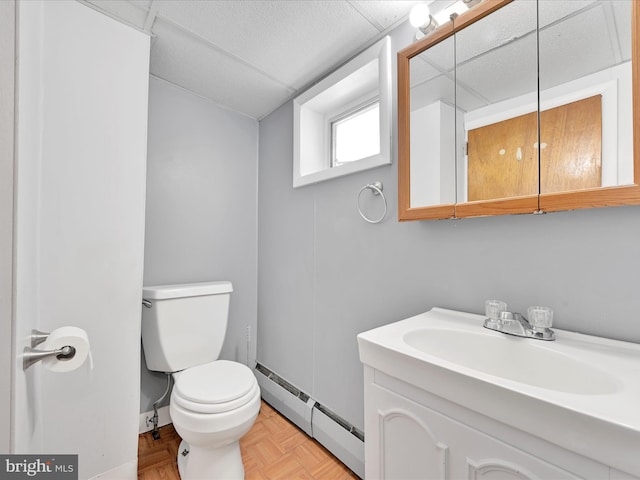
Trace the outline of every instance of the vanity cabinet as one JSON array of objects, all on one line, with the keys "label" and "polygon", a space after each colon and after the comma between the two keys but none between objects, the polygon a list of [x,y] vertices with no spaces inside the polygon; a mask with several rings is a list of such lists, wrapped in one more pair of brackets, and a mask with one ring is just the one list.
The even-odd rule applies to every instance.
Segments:
[{"label": "vanity cabinet", "polygon": [[361,333],[357,336],[360,358],[364,366],[365,430],[365,474],[367,479],[530,480],[583,479],[621,480],[640,479],[640,418],[637,407],[640,399],[640,385],[637,380],[640,345],[554,329],[556,341],[544,341],[504,334],[484,327],[485,316],[438,308]]},{"label": "vanity cabinet", "polygon": [[392,377],[365,364],[365,478],[394,480],[425,479],[513,480],[536,479],[609,479],[628,480],[636,478],[497,421]]}]

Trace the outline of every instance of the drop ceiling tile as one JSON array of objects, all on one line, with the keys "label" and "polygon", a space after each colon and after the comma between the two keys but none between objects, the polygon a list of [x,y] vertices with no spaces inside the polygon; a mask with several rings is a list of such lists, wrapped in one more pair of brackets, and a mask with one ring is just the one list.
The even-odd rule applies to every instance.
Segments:
[{"label": "drop ceiling tile", "polygon": [[630,11],[631,7],[631,1],[612,1],[610,3],[613,8],[615,21],[615,27],[622,54],[623,60],[630,60],[631,56],[632,33],[631,24],[631,20],[632,16]]},{"label": "drop ceiling tile", "polygon": [[[413,68],[414,64],[427,63],[434,71],[435,69],[438,73],[452,71],[455,65],[455,54],[454,39],[453,37],[449,37],[418,55],[415,59],[411,59],[410,68]],[[422,73],[426,73],[424,69]],[[416,67],[419,69],[423,67]]]},{"label": "drop ceiling tile", "polygon": [[[410,85],[413,87],[426,82],[442,74],[444,70],[437,69],[429,63],[425,61],[419,56],[410,59]],[[449,71],[453,71],[452,67]]]},{"label": "drop ceiling tile", "polygon": [[584,8],[591,6],[595,6],[598,2],[597,0],[573,0],[569,1],[547,0],[541,0],[539,6],[540,26],[543,28]]},{"label": "drop ceiling tile", "polygon": [[456,73],[458,81],[472,91],[476,92],[493,103],[536,91],[538,78],[535,35],[531,35],[505,45],[458,66]]},{"label": "drop ceiling tile", "polygon": [[347,2],[307,1],[280,1],[270,0],[260,1],[242,0],[196,1],[184,2],[168,0],[158,3],[158,16],[177,24],[246,62],[251,64],[273,78],[297,89],[305,85],[323,73],[332,69],[357,52],[359,48],[379,32]]},{"label": "drop ceiling tile", "polygon": [[522,1],[509,4],[492,14],[471,25],[458,33],[456,41],[456,54],[458,63],[464,63],[477,56],[528,35],[532,38],[535,46],[536,14],[536,3],[529,1]]},{"label": "drop ceiling tile", "polygon": [[455,84],[452,77],[444,74],[429,80],[428,82],[422,83],[411,89],[411,101],[410,110],[415,110],[431,104],[439,100],[451,105],[455,105]]},{"label": "drop ceiling tile", "polygon": [[363,10],[385,29],[390,27],[399,21],[407,19],[413,6],[419,3],[429,4],[429,1],[425,2],[418,0],[352,0],[353,3]]},{"label": "drop ceiling tile", "polygon": [[211,99],[217,103],[233,110],[244,113],[254,118],[259,118],[275,109],[293,94],[293,90],[275,82],[246,65],[238,62],[202,42],[198,42],[170,24],[157,19],[154,29],[157,35],[151,54],[150,70],[152,74],[183,87],[193,92]]},{"label": "drop ceiling tile", "polygon": [[[551,25],[541,31],[539,40],[540,50],[540,86],[543,90],[601,70],[612,65],[614,57],[612,44],[609,37],[605,18],[600,5],[596,5],[577,14],[571,15],[562,21]],[[535,35],[525,35],[517,40],[494,49],[459,66],[457,76],[459,81],[492,102],[497,102],[535,91],[537,86],[536,40]],[[463,42],[459,38],[458,45]]]},{"label": "drop ceiling tile", "polygon": [[141,29],[143,28],[146,20],[148,11],[141,7],[125,0],[87,0],[87,3],[94,6],[99,10],[107,13],[129,24]]},{"label": "drop ceiling tile", "polygon": [[605,17],[602,10],[602,4],[571,17],[542,31],[540,37],[540,85],[542,90],[607,68],[616,64],[614,46],[609,34]]},{"label": "drop ceiling tile", "polygon": [[143,9],[148,11],[150,9],[151,5],[153,2],[153,0],[129,0],[130,2],[131,3],[139,8]]},{"label": "drop ceiling tile", "polygon": [[477,92],[471,89],[465,88],[465,86],[458,84],[456,92],[456,107],[464,112],[469,112],[488,105],[492,102],[489,101]]},{"label": "drop ceiling tile", "polygon": [[541,0],[538,14],[536,10],[536,1],[523,1],[510,3],[499,10],[468,27],[458,34],[457,51],[457,58],[460,63],[465,62],[474,57],[485,52],[529,35],[535,36],[537,24],[537,15],[539,14],[541,28],[554,28],[550,25],[583,9],[597,6],[599,2],[592,0],[573,0],[569,1],[547,0]]}]

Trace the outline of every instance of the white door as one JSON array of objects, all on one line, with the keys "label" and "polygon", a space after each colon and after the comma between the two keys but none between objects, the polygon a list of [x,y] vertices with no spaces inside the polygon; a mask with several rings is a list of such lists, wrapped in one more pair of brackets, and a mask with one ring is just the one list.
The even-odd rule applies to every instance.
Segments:
[{"label": "white door", "polygon": [[[17,123],[15,281],[14,341],[16,354],[14,369],[12,451],[19,454],[79,454],[79,478],[136,478],[139,394],[140,316],[143,256],[149,37],[75,1],[18,1]],[[86,365],[70,373],[52,373],[38,363],[24,372],[20,356],[32,328],[49,332],[66,324],[84,329],[89,336],[94,364],[92,372]]]}]

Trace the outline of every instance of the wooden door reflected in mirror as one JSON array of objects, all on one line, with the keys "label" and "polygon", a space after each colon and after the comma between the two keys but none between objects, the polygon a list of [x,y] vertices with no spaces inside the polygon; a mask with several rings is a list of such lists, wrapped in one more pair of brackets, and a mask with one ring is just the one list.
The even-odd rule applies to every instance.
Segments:
[{"label": "wooden door reflected in mirror", "polygon": [[481,127],[467,130],[467,202],[514,197],[538,195],[538,153],[536,148],[538,120],[537,111]]},{"label": "wooden door reflected in mirror", "polygon": [[598,188],[602,186],[602,95],[595,95],[590,97],[540,112],[540,147],[537,142],[534,148],[539,149],[540,163],[540,193],[564,192],[583,189]]},{"label": "wooden door reflected in mirror", "polygon": [[468,201],[486,200],[531,195],[537,195],[538,191],[548,193],[601,187],[602,180],[601,167],[602,119],[601,94],[540,112],[540,137],[546,141],[538,142],[538,113],[534,112],[467,131]]}]

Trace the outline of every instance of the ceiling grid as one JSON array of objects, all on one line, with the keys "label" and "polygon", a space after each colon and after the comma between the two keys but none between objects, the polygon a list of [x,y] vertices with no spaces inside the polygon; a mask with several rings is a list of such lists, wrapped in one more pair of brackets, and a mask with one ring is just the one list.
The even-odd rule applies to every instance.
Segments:
[{"label": "ceiling grid", "polygon": [[410,10],[419,0],[235,0],[80,0],[86,4],[125,23],[152,35],[151,74],[253,118],[260,119],[276,109],[305,87],[342,64],[374,39],[408,18]]}]

